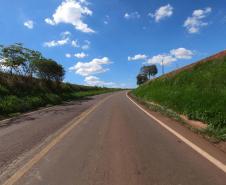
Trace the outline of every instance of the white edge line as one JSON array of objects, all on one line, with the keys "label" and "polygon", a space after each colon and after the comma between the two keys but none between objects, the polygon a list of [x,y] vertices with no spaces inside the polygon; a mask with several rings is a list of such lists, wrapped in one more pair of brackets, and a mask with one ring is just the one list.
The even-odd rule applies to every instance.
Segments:
[{"label": "white edge line", "polygon": [[174,130],[168,126],[163,122],[158,119],[154,116],[152,115],[138,104],[128,96],[128,91],[126,95],[127,97],[127,98],[150,117],[160,124],[163,127],[171,133],[181,140],[189,146],[194,150],[205,158],[213,164],[220,169],[225,173],[226,173],[226,165],[221,162],[215,158],[199,147],[190,141]]}]

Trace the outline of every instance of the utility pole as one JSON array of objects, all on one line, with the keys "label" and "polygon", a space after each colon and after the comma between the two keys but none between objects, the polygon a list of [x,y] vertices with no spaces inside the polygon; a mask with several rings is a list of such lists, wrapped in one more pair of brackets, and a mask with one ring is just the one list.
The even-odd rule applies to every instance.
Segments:
[{"label": "utility pole", "polygon": [[162,65],[162,75],[164,75],[164,64],[163,59],[161,63]]}]

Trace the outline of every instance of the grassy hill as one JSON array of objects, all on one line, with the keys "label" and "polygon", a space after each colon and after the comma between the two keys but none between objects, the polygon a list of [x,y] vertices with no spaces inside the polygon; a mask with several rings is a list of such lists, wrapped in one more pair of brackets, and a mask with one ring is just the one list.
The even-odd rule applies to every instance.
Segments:
[{"label": "grassy hill", "polygon": [[209,125],[206,132],[215,136],[221,139],[226,140],[226,50],[217,54],[207,58],[203,60],[167,74],[162,76],[143,85],[133,91],[134,95],[146,101],[151,101],[159,104],[167,108],[171,109],[180,114],[186,115],[189,118],[193,120],[198,120],[204,122]]},{"label": "grassy hill", "polygon": [[0,119],[17,113],[24,112],[31,110],[48,105],[52,105],[59,104],[63,101],[66,101],[80,99],[88,96],[115,91],[116,89],[103,88],[97,87],[93,87],[77,85],[66,83],[59,82],[59,83],[52,81],[44,81],[39,79],[26,77],[24,76],[12,75],[5,73],[0,72]]}]

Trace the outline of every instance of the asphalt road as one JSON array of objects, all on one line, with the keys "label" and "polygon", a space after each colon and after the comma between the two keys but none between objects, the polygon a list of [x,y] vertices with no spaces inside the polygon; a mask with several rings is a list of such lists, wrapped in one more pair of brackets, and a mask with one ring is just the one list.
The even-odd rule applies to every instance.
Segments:
[{"label": "asphalt road", "polygon": [[63,127],[75,117],[82,113],[85,110],[94,105],[109,94],[95,96],[91,98],[87,98],[83,100],[66,103],[62,105],[51,107],[51,108],[33,112],[29,114],[19,116],[19,117],[9,120],[0,122],[0,175],[5,171],[5,167],[11,163],[17,160],[19,156],[29,151],[34,147],[45,141],[47,138]]},{"label": "asphalt road", "polygon": [[[14,181],[16,185],[226,185],[226,174],[188,146],[166,130],[138,108],[126,97],[125,92],[120,92],[113,95],[103,102],[92,112],[81,121],[57,143],[53,146],[49,152],[45,155],[25,173],[26,174]],[[36,137],[38,130],[45,125],[52,124],[56,122],[61,122],[61,125],[67,122],[75,116],[73,108],[78,106],[72,105],[71,109],[66,110],[62,107],[57,114],[39,115],[39,119],[31,120],[23,128],[31,127],[30,134]],[[17,131],[14,127],[9,127],[0,131],[0,162],[10,160],[10,156],[3,155],[6,151],[6,143],[11,141],[1,139],[7,133],[6,129]],[[14,144],[10,144],[11,148],[27,145],[27,136],[22,142],[22,138],[28,134],[27,131],[22,132],[18,137],[18,143]],[[84,110],[98,102],[99,100],[103,100],[103,96],[98,97],[80,105],[87,104]],[[16,151],[11,151],[12,155]],[[71,115],[70,119],[66,116]],[[16,126],[20,127],[20,123]],[[45,122],[40,121],[45,120]]]}]

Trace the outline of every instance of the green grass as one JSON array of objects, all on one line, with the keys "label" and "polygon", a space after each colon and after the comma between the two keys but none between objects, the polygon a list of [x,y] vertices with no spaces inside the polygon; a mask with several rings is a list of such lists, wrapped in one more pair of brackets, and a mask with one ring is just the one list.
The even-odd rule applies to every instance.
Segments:
[{"label": "green grass", "polygon": [[187,115],[190,119],[203,121],[209,125],[205,132],[210,135],[212,135],[222,140],[226,140],[226,57],[218,59],[203,63],[198,63],[193,67],[189,69],[184,70],[174,75],[166,76],[161,77],[146,84],[141,86],[133,91],[134,95],[146,101],[151,101],[157,103],[175,111],[180,114]]},{"label": "green grass", "polygon": [[0,118],[3,118],[20,113],[32,110],[49,105],[55,105],[60,104],[64,101],[68,101],[82,99],[86,97],[115,91],[119,89],[114,89],[97,87],[93,87],[63,83],[57,84],[53,82],[49,82],[47,83],[37,79],[29,79],[19,76],[15,76],[11,77],[10,75],[0,72]]}]

